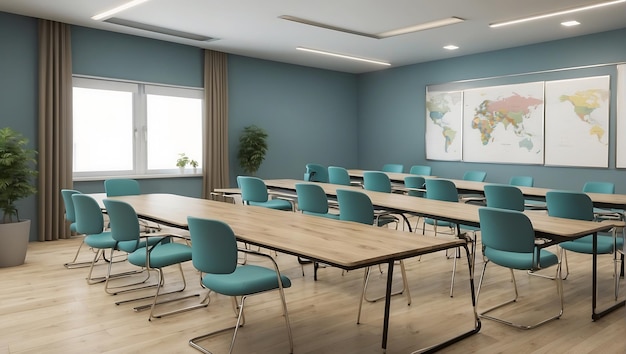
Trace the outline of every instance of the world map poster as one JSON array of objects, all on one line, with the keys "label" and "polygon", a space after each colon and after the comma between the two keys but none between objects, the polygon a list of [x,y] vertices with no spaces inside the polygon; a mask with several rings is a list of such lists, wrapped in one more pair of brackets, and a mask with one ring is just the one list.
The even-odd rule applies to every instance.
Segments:
[{"label": "world map poster", "polygon": [[426,98],[426,158],[436,160],[458,161],[462,159],[463,96],[461,91],[454,91],[450,92],[440,91],[430,91],[427,87]]},{"label": "world map poster", "polygon": [[608,167],[609,137],[609,124],[610,76],[601,76],[566,80],[548,81],[545,84],[546,115],[545,130],[546,137],[545,164],[559,166]]},{"label": "world map poster", "polygon": [[465,90],[464,95],[463,132],[463,160],[473,162],[536,164],[543,164],[544,138],[543,130],[544,118],[543,82],[527,83],[487,87]]}]

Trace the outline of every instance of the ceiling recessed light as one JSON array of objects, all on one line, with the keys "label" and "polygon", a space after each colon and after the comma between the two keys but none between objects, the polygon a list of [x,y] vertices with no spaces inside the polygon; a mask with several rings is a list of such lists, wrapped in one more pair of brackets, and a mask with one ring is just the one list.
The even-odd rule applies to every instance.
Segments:
[{"label": "ceiling recessed light", "polygon": [[459,47],[455,45],[447,45],[442,48],[449,50],[454,50],[459,49]]},{"label": "ceiling recessed light", "polygon": [[580,25],[581,24],[577,21],[573,20],[571,21],[566,21],[561,23],[561,25],[565,26],[567,27]]},{"label": "ceiling recessed light", "polygon": [[331,56],[347,59],[372,63],[380,65],[389,66],[392,64],[385,62],[381,61],[362,58],[346,55],[335,53],[319,50],[302,47],[298,47],[295,49],[299,50],[313,53]]},{"label": "ceiling recessed light", "polygon": [[133,7],[145,2],[149,0],[134,0],[129,2],[110,10],[103,12],[92,17],[93,20],[102,20],[102,19],[110,17],[115,14]]},{"label": "ceiling recessed light", "polygon": [[555,12],[513,20],[503,22],[493,23],[488,26],[494,28],[514,24],[526,22],[534,20],[542,19],[556,16],[594,9],[606,6],[618,4],[626,2],[626,0],[616,0],[594,4]]}]

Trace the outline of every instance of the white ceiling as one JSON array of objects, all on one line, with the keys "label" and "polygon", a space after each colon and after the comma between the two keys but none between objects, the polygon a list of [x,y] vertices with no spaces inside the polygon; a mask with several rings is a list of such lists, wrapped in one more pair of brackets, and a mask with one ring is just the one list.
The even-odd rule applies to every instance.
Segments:
[{"label": "white ceiling", "polygon": [[[626,2],[617,5],[499,28],[489,28],[490,23],[583,6],[608,0],[313,0],[151,0],[116,15],[117,18],[212,37],[218,40],[205,42],[185,39],[93,20],[94,15],[121,5],[130,0],[0,0],[0,11],[53,20],[71,24],[159,39],[251,57],[351,73],[362,73],[388,68],[373,64],[317,55],[295,50],[299,46],[389,62],[394,67],[600,32],[626,27]],[[375,39],[279,19],[280,15],[289,15],[358,32],[378,33],[453,16],[465,19],[463,23],[382,39]],[[566,20],[577,20],[582,24],[574,27],[563,27],[559,23]],[[450,52],[441,47],[450,43],[461,48]]]}]

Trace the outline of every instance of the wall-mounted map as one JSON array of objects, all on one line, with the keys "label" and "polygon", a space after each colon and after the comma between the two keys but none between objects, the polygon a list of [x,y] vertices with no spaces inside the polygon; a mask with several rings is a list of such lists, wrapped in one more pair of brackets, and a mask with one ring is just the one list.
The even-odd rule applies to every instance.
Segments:
[{"label": "wall-mounted map", "polygon": [[454,91],[450,92],[440,91],[429,91],[427,88],[426,97],[426,154],[428,159],[454,161],[458,161],[462,159],[463,98],[462,91]]},{"label": "wall-mounted map", "polygon": [[531,164],[543,164],[544,137],[543,133],[544,115],[543,82],[528,83],[478,88],[464,91],[463,136],[463,160],[474,162],[518,163]]},{"label": "wall-mounted map", "polygon": [[546,117],[545,130],[546,136],[545,165],[599,167],[608,167],[609,129],[609,122],[610,76],[599,76],[579,79],[552,81],[546,82]]}]

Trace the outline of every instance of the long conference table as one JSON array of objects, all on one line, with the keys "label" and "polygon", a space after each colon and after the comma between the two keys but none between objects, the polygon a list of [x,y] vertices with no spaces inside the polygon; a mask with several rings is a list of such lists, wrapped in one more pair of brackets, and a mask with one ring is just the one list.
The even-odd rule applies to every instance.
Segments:
[{"label": "long conference table", "polygon": [[[381,347],[386,352],[388,337],[391,293],[394,263],[399,260],[405,259],[443,250],[464,247],[469,258],[469,250],[464,240],[426,237],[417,237],[413,234],[386,228],[379,228],[357,223],[334,220],[301,214],[250,206],[245,206],[209,200],[170,194],[142,194],[142,195],[110,197],[131,204],[140,218],[176,228],[188,229],[187,217],[192,216],[204,218],[218,219],[230,225],[239,241],[284,253],[302,257],[347,270],[352,270],[386,263],[388,267]],[[469,265],[470,277],[469,282],[473,315],[472,328],[445,341],[419,350],[425,352],[433,352],[450,345],[479,332],[481,324],[476,311],[476,303],[472,268]],[[99,200],[106,198],[104,194],[92,195]]]},{"label": "long conference table", "polygon": [[[384,193],[364,190],[360,187],[347,186],[315,182],[307,182],[291,179],[272,179],[264,181],[269,189],[284,192],[289,191],[294,194],[296,183],[315,183],[321,186],[328,196],[336,196],[336,189],[349,189],[361,191],[369,196],[374,206],[393,210],[397,210],[415,214],[425,217],[447,221],[458,224],[480,227],[478,212],[479,206],[465,203],[453,203],[408,196],[396,193]],[[541,247],[545,247],[589,235],[593,235],[594,249],[592,257],[592,320],[596,320],[613,311],[625,305],[625,300],[617,302],[608,308],[597,312],[597,238],[598,232],[608,231],[616,227],[624,227],[624,222],[616,220],[607,220],[600,222],[577,220],[552,217],[543,212],[525,212],[530,219],[534,229],[536,237],[547,240]],[[602,199],[602,203],[609,202],[610,198]],[[613,195],[597,194],[601,197]],[[608,204],[615,207],[616,204]]]}]

